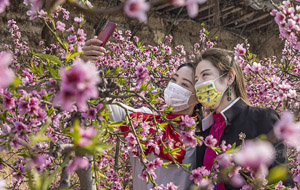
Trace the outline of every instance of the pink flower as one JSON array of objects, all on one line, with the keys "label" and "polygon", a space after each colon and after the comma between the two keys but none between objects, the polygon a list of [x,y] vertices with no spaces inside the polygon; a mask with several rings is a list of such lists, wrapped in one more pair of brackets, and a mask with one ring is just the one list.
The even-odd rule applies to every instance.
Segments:
[{"label": "pink flower", "polygon": [[7,88],[13,81],[15,77],[15,75],[13,71],[8,67],[10,63],[11,63],[13,58],[12,54],[8,52],[3,51],[1,52],[0,53],[0,89],[5,88]]},{"label": "pink flower", "polygon": [[14,128],[15,126],[14,131],[15,132],[16,132],[20,134],[21,133],[25,131],[28,131],[28,127],[23,123],[18,121],[14,123]]},{"label": "pink flower", "polygon": [[72,174],[74,172],[78,169],[83,169],[87,170],[89,167],[89,161],[87,157],[77,157],[73,159],[70,164],[66,167],[66,171],[68,174]]},{"label": "pink flower", "polygon": [[42,7],[42,2],[43,4],[42,0],[30,0],[31,4],[32,5],[31,10],[36,12],[37,11]]},{"label": "pink flower", "polygon": [[234,174],[230,179],[230,183],[232,186],[237,188],[242,186],[244,183],[244,178],[239,174]]},{"label": "pink flower", "polygon": [[144,181],[148,181],[148,176],[146,171],[144,169],[138,176],[138,178],[142,179]]},{"label": "pink flower", "polygon": [[197,140],[194,136],[194,130],[188,130],[190,131],[185,132],[187,131],[182,131],[181,134],[180,138],[183,140],[183,143],[191,147],[196,147],[197,145]]},{"label": "pink flower", "polygon": [[0,13],[4,12],[7,5],[8,7],[10,4],[9,0],[0,0]]},{"label": "pink flower", "polygon": [[175,6],[184,6],[185,4],[185,0],[172,0],[172,4]]},{"label": "pink flower", "polygon": [[18,108],[19,108],[19,112],[20,114],[24,114],[28,112],[29,112],[30,109],[28,101],[27,101],[23,98],[22,97],[19,101]]},{"label": "pink flower", "polygon": [[136,144],[137,144],[137,141],[135,137],[132,133],[128,133],[128,134],[125,138],[125,139],[127,142],[127,146],[129,150],[133,150],[134,149]]},{"label": "pink flower", "polygon": [[56,29],[62,31],[66,30],[65,29],[65,24],[60,21],[57,21],[56,24]]},{"label": "pink flower", "polygon": [[100,80],[97,72],[97,68],[93,64],[89,63],[85,64],[81,59],[75,60],[74,66],[70,70],[62,69],[60,70],[61,80],[61,91],[54,99],[54,105],[61,105],[63,110],[70,111],[74,103],[76,103],[80,110],[83,111],[87,110],[87,106],[86,101],[90,98],[96,98],[98,95],[97,85]]},{"label": "pink flower", "polygon": [[198,4],[202,4],[206,2],[208,0],[186,0],[186,5],[188,12],[189,16],[192,18],[196,17],[198,14]]},{"label": "pink flower", "polygon": [[150,79],[148,72],[149,73],[148,69],[145,67],[141,65],[140,65],[136,67],[136,73],[133,75],[137,77],[137,82],[139,86],[141,85],[144,79],[145,79],[145,83],[146,82]]},{"label": "pink flower", "polygon": [[260,169],[265,168],[268,166],[273,162],[275,155],[275,151],[271,143],[265,141],[255,140],[257,141],[251,140],[253,141],[247,140],[249,141],[246,141],[244,146],[236,153],[234,154],[234,158],[235,162],[239,164],[243,167],[248,167],[255,171],[262,170]]},{"label": "pink flower", "polygon": [[257,72],[261,70],[261,64],[256,62],[253,62],[253,64],[251,68],[252,71],[257,71]]},{"label": "pink flower", "polygon": [[[297,183],[297,186],[300,186],[300,174],[299,174],[295,176],[293,176],[293,181]],[[298,168],[299,170],[299,167]]]},{"label": "pink flower", "polygon": [[210,147],[214,147],[217,143],[217,140],[215,138],[214,139],[212,135],[210,135],[206,137],[205,140],[205,145]]},{"label": "pink flower", "polygon": [[221,167],[228,167],[233,164],[232,159],[232,154],[223,153],[225,154],[220,154],[220,155],[216,157],[216,160]]},{"label": "pink flower", "polygon": [[81,17],[76,17],[75,16],[74,21],[79,24],[85,20]]},{"label": "pink flower", "polygon": [[287,21],[286,26],[288,30],[292,30],[295,26],[296,25],[296,21],[295,21],[292,19],[288,19],[288,23]]},{"label": "pink flower", "polygon": [[275,187],[276,190],[285,188],[285,187],[282,182],[283,181],[279,181],[277,185]]},{"label": "pink flower", "polygon": [[196,124],[194,119],[190,117],[187,115],[183,116],[181,116],[181,119],[182,123],[180,123],[189,127],[194,126]]},{"label": "pink flower", "polygon": [[274,130],[274,133],[277,138],[283,140],[288,144],[291,146],[296,147],[298,147],[300,144],[300,138],[299,140],[300,132],[300,123],[296,123],[295,124],[293,115],[289,112],[283,112],[283,113],[280,120],[276,123],[273,130]]},{"label": "pink flower", "polygon": [[154,171],[156,169],[155,165],[151,160],[150,162],[146,164],[147,170],[149,172]]},{"label": "pink flower", "polygon": [[8,110],[15,108],[16,105],[15,104],[16,99],[12,97],[10,96],[12,95],[5,95],[4,94],[3,99],[4,108]]},{"label": "pink flower", "polygon": [[146,3],[145,0],[127,0],[125,5],[124,10],[127,15],[131,17],[137,18],[140,22],[146,22],[147,20],[146,10],[147,12],[150,8],[149,3]]},{"label": "pink flower", "polygon": [[153,162],[156,169],[162,167],[162,165],[163,161],[159,158],[156,158]]},{"label": "pink flower", "polygon": [[171,47],[167,46],[164,48],[164,52],[165,51],[167,55],[171,55],[172,51]]},{"label": "pink flower", "polygon": [[65,31],[73,33],[75,31],[74,26],[72,26]]},{"label": "pink flower", "polygon": [[6,190],[6,185],[7,187],[6,181],[4,179],[0,178],[0,189],[2,190]]},{"label": "pink flower", "polygon": [[92,143],[91,138],[93,138],[97,133],[97,131],[92,127],[85,128],[79,127],[80,139],[79,143],[78,141],[78,146],[82,146],[80,147],[86,146]]},{"label": "pink flower", "polygon": [[86,113],[82,113],[82,116],[89,119],[95,120],[96,119],[97,109],[95,108],[89,108],[88,112]]},{"label": "pink flower", "polygon": [[205,175],[206,176],[207,176],[211,173],[204,167],[206,166],[201,166],[203,167],[200,167],[196,169],[192,170],[192,174],[189,178],[191,179],[189,180],[193,180],[195,184],[200,185],[201,181]]},{"label": "pink flower", "polygon": [[238,45],[234,48],[235,50],[235,55],[238,56],[244,55],[246,53],[246,49],[242,46],[245,44],[236,44]]},{"label": "pink flower", "polygon": [[70,35],[68,36],[68,40],[71,44],[72,43],[76,42],[77,38],[75,35]]},{"label": "pink flower", "polygon": [[170,190],[176,190],[179,188],[172,182],[171,182],[167,184],[167,188],[165,189]]},{"label": "pink flower", "polygon": [[278,25],[282,23],[280,22],[283,22],[285,19],[286,18],[284,14],[283,13],[279,11],[279,12],[276,13],[275,20]]}]

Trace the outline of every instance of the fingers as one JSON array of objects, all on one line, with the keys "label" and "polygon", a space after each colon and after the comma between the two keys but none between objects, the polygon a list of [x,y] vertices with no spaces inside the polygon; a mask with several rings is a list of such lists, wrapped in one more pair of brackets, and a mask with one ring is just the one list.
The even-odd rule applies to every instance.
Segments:
[{"label": "fingers", "polygon": [[99,45],[99,47],[102,43],[102,41],[98,39],[92,38],[94,39],[91,39],[87,41],[86,40],[85,46],[95,45]]},{"label": "fingers", "polygon": [[82,51],[86,52],[87,51],[98,51],[104,53],[105,53],[106,49],[102,47],[98,46],[90,45],[92,46],[84,46],[82,47]]},{"label": "fingers", "polygon": [[93,50],[88,50],[90,51],[86,51],[82,54],[85,56],[95,56],[99,57],[100,56],[104,56],[105,55],[104,52],[97,51]]},{"label": "fingers", "polygon": [[100,58],[96,56],[89,56],[83,55],[82,57],[81,55],[81,60],[82,58],[85,62],[89,61],[93,62],[98,60]]}]

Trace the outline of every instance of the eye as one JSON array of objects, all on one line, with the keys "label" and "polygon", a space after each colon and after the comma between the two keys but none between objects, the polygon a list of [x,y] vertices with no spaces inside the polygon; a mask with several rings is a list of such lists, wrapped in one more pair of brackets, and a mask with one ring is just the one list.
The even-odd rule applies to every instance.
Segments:
[{"label": "eye", "polygon": [[176,79],[172,77],[170,80],[170,81],[175,82],[176,82]]},{"label": "eye", "polygon": [[188,88],[189,87],[186,83],[182,83],[182,87],[183,86]]}]

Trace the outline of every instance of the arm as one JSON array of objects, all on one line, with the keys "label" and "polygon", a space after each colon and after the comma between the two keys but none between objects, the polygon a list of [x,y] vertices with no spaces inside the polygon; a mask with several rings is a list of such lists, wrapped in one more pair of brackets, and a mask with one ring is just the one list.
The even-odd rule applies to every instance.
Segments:
[{"label": "arm", "polygon": [[122,107],[116,104],[111,104],[106,106],[108,106],[109,114],[110,116],[109,117],[111,121],[121,121],[125,119],[126,114],[126,110],[123,108],[125,108],[130,112],[128,113],[133,113],[138,112],[147,113],[151,114],[152,112],[149,108],[143,107],[136,109],[127,105],[120,103],[118,104],[120,104],[124,107]]}]

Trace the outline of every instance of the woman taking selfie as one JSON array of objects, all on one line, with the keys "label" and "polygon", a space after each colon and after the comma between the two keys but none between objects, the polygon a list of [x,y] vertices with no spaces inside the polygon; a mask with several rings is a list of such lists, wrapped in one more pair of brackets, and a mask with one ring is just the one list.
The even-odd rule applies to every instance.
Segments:
[{"label": "woman taking selfie", "polygon": [[[212,48],[205,51],[201,54],[201,58],[198,62],[196,69],[195,76],[196,85],[195,85],[197,100],[205,107],[210,109],[212,114],[203,119],[200,135],[204,137],[211,135],[221,143],[224,139],[228,145],[234,143],[238,146],[242,143],[241,134],[247,139],[252,139],[257,137],[262,134],[267,134],[272,131],[274,123],[279,119],[278,115],[273,109],[253,107],[250,104],[246,93],[246,89],[242,71],[238,64],[234,60],[234,55],[233,53],[223,49]],[[197,149],[197,166],[204,166],[211,171],[216,155],[215,152],[203,145]],[[216,188],[219,190],[230,189],[235,189],[232,187],[219,183]]]},{"label": "woman taking selfie", "polygon": [[[199,113],[199,108],[200,104],[198,104],[195,94],[194,83],[194,69],[193,64],[187,63],[180,66],[169,82],[167,87],[164,91],[164,97],[167,105],[173,107],[172,113],[164,114],[167,119],[171,119],[180,118],[180,116],[189,115],[196,119],[197,118],[196,109]],[[163,185],[165,186],[173,182],[174,185],[178,186],[180,190],[189,190],[193,182],[189,178],[190,175],[182,168],[178,168],[169,154],[164,152],[162,143],[161,145],[158,141],[159,152],[156,152],[154,148],[149,148],[144,151],[147,156],[149,161],[153,161],[157,158],[159,158],[164,162],[173,162],[166,167],[168,168],[160,167],[155,170],[156,179],[155,180],[158,185]],[[181,164],[192,164],[186,169],[190,171],[196,168],[196,148],[184,145],[180,137],[181,137],[180,130],[177,131],[171,124],[167,124],[162,132],[162,138],[165,143],[172,140],[174,145],[173,149],[178,148],[182,149],[178,153],[176,161]],[[130,158],[133,171],[133,190],[147,190],[153,188],[152,183],[148,183],[142,179],[141,174],[144,168],[137,156],[132,155]],[[157,123],[167,123],[159,116],[148,112],[144,113],[146,108],[134,109],[129,108],[132,113],[130,114],[131,118],[142,118],[142,121],[147,121],[150,126],[155,128],[155,124],[150,122],[155,119]],[[112,121],[124,120],[126,114],[124,109],[119,106],[113,105],[109,105],[110,117]],[[121,128],[123,132],[129,132],[129,126]],[[181,119],[175,123],[181,123]],[[195,138],[195,147],[197,142]]]},{"label": "woman taking selfie", "polygon": [[[198,103],[194,87],[195,83],[194,77],[195,73],[194,63],[187,63],[179,66],[176,73],[172,77],[164,91],[164,98],[167,105],[173,107],[172,113],[167,114],[162,113],[168,119],[172,119],[179,118],[186,115],[198,118],[197,113],[201,113],[201,104]],[[189,178],[190,175],[182,168],[178,168],[169,154],[164,152],[163,145],[156,141],[158,145],[159,151],[158,151],[153,148],[148,148],[144,151],[148,160],[152,162],[158,158],[164,162],[173,162],[166,167],[160,167],[155,170],[156,177],[155,182],[159,185],[166,185],[172,183],[180,188],[180,190],[189,190],[193,182]],[[180,148],[179,155],[174,159],[181,164],[190,164],[190,166],[185,169],[190,171],[196,168],[196,148],[183,144],[181,137],[180,130],[177,131],[171,124],[165,125],[165,130],[161,132],[162,139],[165,143],[173,141],[173,149]],[[120,105],[113,104],[108,106],[111,121],[120,121],[125,120],[126,114],[126,108],[130,113],[130,118],[142,118],[142,120],[147,122],[151,127],[155,128],[154,120],[159,123],[166,123],[166,121],[159,116],[152,113],[150,109],[144,107],[136,109],[120,103],[117,103]],[[143,173],[144,167],[136,154],[131,154],[130,161],[133,172],[132,176],[133,180],[133,190],[147,190],[153,188],[153,184],[141,179],[145,173]],[[91,44],[100,44],[101,42],[96,39],[90,39],[83,48],[84,52],[81,57],[87,61],[90,60],[97,60],[99,56],[102,56],[106,49],[97,47]],[[127,126],[122,126],[121,129],[125,134],[125,139],[131,129]],[[181,123],[181,119],[175,123]],[[195,137],[195,147],[197,142]]]}]

